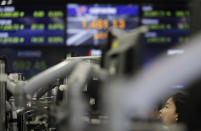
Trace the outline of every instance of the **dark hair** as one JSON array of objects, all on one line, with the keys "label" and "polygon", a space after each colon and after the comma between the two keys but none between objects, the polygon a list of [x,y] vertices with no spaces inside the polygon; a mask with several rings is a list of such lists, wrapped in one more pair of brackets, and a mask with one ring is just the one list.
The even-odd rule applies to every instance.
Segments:
[{"label": "dark hair", "polygon": [[178,92],[180,93],[176,93],[176,94],[172,96],[174,103],[176,107],[176,113],[178,114],[178,118],[177,122],[179,123],[184,121],[184,110],[187,99],[187,94],[186,94],[182,92]]}]

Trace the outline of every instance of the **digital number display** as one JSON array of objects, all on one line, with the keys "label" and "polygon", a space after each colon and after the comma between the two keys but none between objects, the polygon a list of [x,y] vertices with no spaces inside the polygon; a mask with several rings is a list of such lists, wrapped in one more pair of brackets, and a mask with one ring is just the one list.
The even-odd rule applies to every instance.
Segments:
[{"label": "digital number display", "polygon": [[142,17],[141,21],[142,25],[146,25],[149,27],[149,31],[147,32],[145,36],[145,40],[147,45],[166,45],[168,46],[173,45],[184,42],[184,41],[188,40],[188,34],[190,27],[189,23],[190,13],[188,7],[184,5],[164,5],[166,4],[161,5],[157,5],[147,4],[148,5],[144,5],[141,7],[142,11]]},{"label": "digital number display", "polygon": [[[117,5],[107,4],[90,4],[86,5],[76,4],[46,4],[40,4],[36,4],[7,6],[0,6],[0,47],[12,47],[17,46],[24,50],[22,52],[13,48],[6,49],[2,48],[0,50],[0,55],[4,55],[8,56],[8,68],[10,72],[18,72],[23,73],[28,76],[32,76],[45,69],[55,64],[66,57],[66,53],[70,52],[74,56],[80,56],[92,54],[89,50],[93,47],[97,49],[103,44],[107,42],[108,34],[108,30],[111,28],[118,28],[126,31],[130,31],[142,25],[146,25],[149,27],[149,31],[145,34],[144,58],[145,63],[146,63],[162,52],[173,45],[184,42],[189,39],[188,34],[190,26],[189,18],[190,14],[187,4],[176,4],[174,3],[168,4],[152,3],[148,4],[140,3],[136,5],[132,4]],[[45,48],[41,53],[39,57],[25,47],[30,47],[35,50],[40,49],[37,47],[33,47],[34,45],[41,47],[45,46]],[[32,54],[27,56],[26,55],[26,51]]]},{"label": "digital number display", "polygon": [[51,5],[31,5],[33,6],[27,5],[28,6],[22,5],[24,6],[4,6],[0,7],[0,46],[6,46],[11,45],[11,46],[15,45],[19,46],[48,45],[66,45],[64,44],[65,32],[65,15],[64,11],[65,7],[61,8],[61,6]]},{"label": "digital number display", "polygon": [[139,6],[135,5],[116,6],[112,5],[84,5],[72,4],[68,4],[67,7],[67,38],[68,38],[66,42],[67,46],[87,46],[85,45],[94,46],[98,46],[106,42],[108,35],[108,29],[111,28],[118,28],[127,31],[129,31],[139,26]]},{"label": "digital number display", "polygon": [[97,20],[92,21],[89,23],[88,24],[86,20],[83,20],[82,23],[82,28],[85,29],[96,29],[100,30],[103,29],[116,28],[125,29],[126,25],[125,19],[113,20],[112,20],[110,24],[109,21],[106,19],[99,19]]},{"label": "digital number display", "polygon": [[14,62],[13,60],[12,67],[14,72],[21,72],[25,71],[36,70],[40,71],[46,69],[47,67],[47,62],[44,60],[38,60],[34,61],[28,60],[15,60]]},{"label": "digital number display", "polygon": [[[1,55],[6,56],[8,62],[7,67],[9,73],[23,73],[27,79],[28,78],[29,78],[36,74],[41,72],[50,67],[62,61],[65,57],[65,49],[63,49],[63,47],[54,48],[56,47],[50,47],[47,49],[27,49],[5,48],[1,49],[0,53],[0,57]],[[53,54],[55,55],[52,55]]]}]

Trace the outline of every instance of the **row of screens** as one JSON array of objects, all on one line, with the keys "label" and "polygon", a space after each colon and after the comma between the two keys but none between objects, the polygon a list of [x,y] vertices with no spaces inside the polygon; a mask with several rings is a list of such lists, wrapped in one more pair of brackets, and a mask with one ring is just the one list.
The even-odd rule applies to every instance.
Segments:
[{"label": "row of screens", "polygon": [[180,5],[173,4],[165,5],[143,4],[138,5],[136,4],[123,5],[95,4],[86,5],[76,4],[69,4],[65,5],[42,5],[4,6],[0,7],[0,46],[50,46],[54,45],[63,46],[99,46],[107,42],[108,29],[113,28],[118,28],[128,32],[141,25],[148,25],[150,30],[145,35],[145,43],[148,45],[170,45],[179,43],[184,41],[189,38],[187,37],[189,30],[189,11],[186,4]]}]

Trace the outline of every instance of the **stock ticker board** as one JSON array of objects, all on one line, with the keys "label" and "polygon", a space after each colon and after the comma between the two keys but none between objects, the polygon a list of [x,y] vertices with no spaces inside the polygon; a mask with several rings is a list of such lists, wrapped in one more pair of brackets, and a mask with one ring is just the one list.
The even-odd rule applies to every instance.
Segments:
[{"label": "stock ticker board", "polygon": [[0,56],[6,56],[7,60],[7,67],[8,73],[23,73],[27,79],[38,73],[60,62],[65,58],[65,50],[61,48],[57,49],[59,48],[51,47],[47,49],[46,47],[44,48],[37,49],[39,48],[34,49],[30,48],[31,49],[12,48],[1,48],[0,51]]},{"label": "stock ticker board", "polygon": [[67,34],[68,38],[66,42],[67,46],[80,46],[85,45],[83,46],[89,45],[98,46],[106,42],[108,35],[108,29],[111,28],[118,28],[127,31],[129,31],[136,28],[139,24],[139,6],[137,5],[103,5],[98,4],[92,5],[84,5],[72,4],[68,4],[67,7]]},{"label": "stock ticker board", "polygon": [[[159,54],[170,46],[181,43],[188,40],[190,13],[187,4],[176,4],[174,3],[164,4],[143,3],[133,4],[77,4],[73,3],[63,4],[34,4],[6,6],[0,6],[0,55],[7,55],[9,59],[9,72],[19,72],[27,74],[30,76],[35,74],[57,63],[66,57],[65,53],[72,53],[82,55],[80,52],[88,52],[84,49],[89,50],[91,47],[103,45],[107,40],[108,34],[108,29],[113,27],[121,29],[128,32],[142,25],[146,25],[149,27],[149,31],[145,35],[144,57],[145,61],[149,61]],[[40,55],[34,56],[37,51]],[[15,46],[19,47],[20,49],[16,50]],[[37,46],[45,48],[41,50]],[[29,50],[23,47],[30,47]],[[76,47],[76,52],[72,47]],[[1,48],[7,46],[10,48]],[[83,51],[77,50],[82,48]]]},{"label": "stock ticker board", "polygon": [[189,16],[190,14],[187,5],[165,4],[137,4],[133,5],[131,4],[123,5],[95,4],[83,5],[77,4],[55,5],[50,5],[38,5],[16,6],[4,6],[0,7],[0,46],[15,45],[29,46],[36,45],[53,45],[76,46],[98,46],[106,42],[108,34],[108,29],[113,27],[128,31],[132,30],[141,25],[148,25],[150,30],[145,35],[145,42],[149,45],[165,45],[181,43],[188,39],[187,35],[189,30]]},{"label": "stock ticker board", "polygon": [[148,5],[144,5],[141,7],[142,11],[142,15],[141,24],[144,25],[148,25],[149,29],[149,30],[145,35],[145,41],[146,45],[167,45],[169,46],[177,44],[184,42],[188,40],[188,36],[190,25],[189,26],[190,20],[190,14],[189,10],[186,5],[176,5],[172,4],[162,5],[152,5],[146,4]]},{"label": "stock ticker board", "polygon": [[1,46],[14,45],[30,46],[35,45],[64,45],[65,29],[64,18],[64,14],[63,10],[59,7],[52,5],[53,6],[43,5],[44,6],[36,5],[37,6],[31,5],[26,6],[22,5],[24,6],[4,6],[0,7],[0,44]]},{"label": "stock ticker board", "polygon": [[181,49],[177,50],[174,50],[175,45],[181,44],[185,42],[185,41],[189,39],[190,21],[190,14],[189,9],[187,4],[177,4],[171,3],[173,4],[143,4],[141,7],[141,23],[142,25],[146,25],[149,27],[149,31],[145,34],[145,44],[144,48],[143,61],[144,65],[148,64],[149,63],[158,56],[162,53],[164,53],[167,55],[175,54],[184,52],[185,51]]},{"label": "stock ticker board", "polygon": [[145,41],[146,45],[172,45],[176,44],[181,43],[188,39],[187,35],[189,31],[189,16],[190,14],[187,5],[169,4],[143,4],[131,5],[133,4],[127,5],[103,5],[98,4],[90,5],[68,4],[67,7],[67,40],[66,42],[67,46],[77,46],[90,45],[97,46],[102,44],[106,42],[108,34],[108,29],[113,27],[121,29],[128,32],[132,30],[141,25],[147,25],[150,31],[145,34]]}]

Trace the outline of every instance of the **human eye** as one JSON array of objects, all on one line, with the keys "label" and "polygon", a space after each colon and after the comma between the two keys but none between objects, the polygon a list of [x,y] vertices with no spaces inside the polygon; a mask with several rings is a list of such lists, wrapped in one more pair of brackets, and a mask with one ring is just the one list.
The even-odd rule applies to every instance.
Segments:
[{"label": "human eye", "polygon": [[168,108],[168,105],[164,105],[163,108],[166,109]]}]

